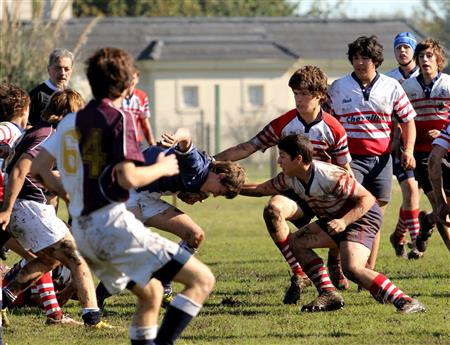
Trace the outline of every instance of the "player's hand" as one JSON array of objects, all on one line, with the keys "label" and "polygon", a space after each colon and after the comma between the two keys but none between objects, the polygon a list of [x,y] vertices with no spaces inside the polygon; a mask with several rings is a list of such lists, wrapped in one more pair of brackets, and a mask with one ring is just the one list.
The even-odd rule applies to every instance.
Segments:
[{"label": "player's hand", "polygon": [[177,159],[174,153],[167,156],[162,152],[158,155],[157,160],[157,164],[161,164],[161,168],[163,172],[163,176],[171,176],[179,174],[179,167]]},{"label": "player's hand", "polygon": [[8,225],[9,225],[11,213],[6,211],[1,211],[0,214],[0,229],[4,231],[6,231]]},{"label": "player's hand", "polygon": [[432,139],[433,139],[437,138],[440,134],[440,130],[434,129],[427,131],[427,133],[428,137]]},{"label": "player's hand", "polygon": [[170,133],[163,133],[161,136],[160,144],[164,147],[170,147],[174,146],[177,142],[176,138],[175,138],[174,134]]},{"label": "player's hand", "polygon": [[195,204],[197,202],[203,202],[207,197],[208,199],[208,194],[203,192],[198,193],[186,192],[179,192],[177,196],[179,199],[188,204],[191,205]]},{"label": "player's hand", "polygon": [[402,154],[401,158],[401,162],[403,169],[407,170],[411,170],[415,169],[416,165],[416,162],[414,157],[412,153],[408,151],[403,151]]},{"label": "player's hand", "polygon": [[345,230],[347,226],[346,222],[341,218],[337,218],[339,219],[333,219],[328,222],[327,223],[327,227],[330,233],[330,234],[334,235],[339,233]]}]

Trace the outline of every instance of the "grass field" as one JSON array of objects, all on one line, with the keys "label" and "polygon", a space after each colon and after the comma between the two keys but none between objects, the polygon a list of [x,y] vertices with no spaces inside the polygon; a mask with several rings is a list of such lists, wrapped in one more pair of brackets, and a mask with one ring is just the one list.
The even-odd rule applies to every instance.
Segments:
[{"label": "grass field", "polygon": [[[364,344],[413,345],[450,344],[450,256],[438,234],[434,234],[425,257],[419,261],[397,260],[387,238],[396,224],[399,202],[400,189],[396,188],[383,225],[381,249],[378,262],[378,270],[382,272],[407,293],[420,299],[429,308],[425,314],[405,315],[397,313],[392,305],[380,305],[365,291],[358,294],[356,285],[352,283],[350,290],[343,292],[346,303],[345,309],[336,312],[312,314],[300,313],[300,305],[284,306],[281,301],[289,280],[288,267],[266,233],[261,214],[266,198],[256,199],[241,197],[234,200],[211,199],[200,205],[188,206],[178,201],[178,206],[191,215],[207,232],[206,242],[199,252],[198,257],[210,266],[217,279],[216,287],[201,313],[186,331],[177,344],[194,345],[244,345],[283,344],[287,345]],[[133,299],[128,292],[108,299],[105,318],[117,328],[101,332],[82,328],[44,326],[44,315],[36,309],[13,310],[10,315],[11,327],[4,330],[4,339],[9,345],[46,344],[58,345],[83,344],[97,345],[128,344],[128,327],[133,309]],[[80,320],[80,308],[76,301],[70,301],[64,308],[65,312]],[[302,294],[301,305],[310,301],[315,297],[315,290],[310,288]]]}]

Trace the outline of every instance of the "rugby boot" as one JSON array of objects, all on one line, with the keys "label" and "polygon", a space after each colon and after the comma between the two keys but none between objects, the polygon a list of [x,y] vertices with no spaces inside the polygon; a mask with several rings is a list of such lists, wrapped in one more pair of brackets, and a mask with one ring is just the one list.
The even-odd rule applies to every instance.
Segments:
[{"label": "rugby boot", "polygon": [[296,304],[300,298],[302,290],[308,286],[312,284],[309,278],[305,275],[295,275],[291,276],[291,283],[285,294],[284,298],[283,299],[283,304]]},{"label": "rugby boot", "polygon": [[413,247],[411,251],[408,254],[408,259],[411,260],[415,260],[419,259],[423,257],[424,253],[419,251],[416,247]]},{"label": "rugby boot", "polygon": [[325,292],[320,293],[318,297],[313,301],[308,304],[304,305],[301,309],[302,312],[315,312],[330,311],[342,309],[344,306],[344,301],[340,293],[336,291],[331,291]]},{"label": "rugby boot", "polygon": [[395,233],[392,233],[390,236],[390,242],[392,246],[394,249],[396,256],[402,258],[406,258],[406,254],[403,238],[399,238]]},{"label": "rugby boot", "polygon": [[341,290],[345,290],[349,289],[349,283],[342,270],[342,269],[341,265],[329,265],[328,268],[329,276],[332,283],[337,289]]},{"label": "rugby boot", "polygon": [[419,301],[416,299],[407,300],[403,298],[400,298],[395,304],[395,306],[399,312],[406,314],[416,313],[421,312],[425,312],[426,310],[425,306]]},{"label": "rugby boot", "polygon": [[432,233],[434,225],[429,223],[427,219],[427,213],[423,211],[422,210],[419,214],[419,227],[420,225],[419,234],[416,240],[416,246],[417,250],[423,253],[426,249],[427,248],[428,240]]},{"label": "rugby boot", "polygon": [[171,283],[164,283],[163,286],[164,291],[163,293],[162,306],[163,308],[167,308],[169,306],[173,299],[173,291]]}]

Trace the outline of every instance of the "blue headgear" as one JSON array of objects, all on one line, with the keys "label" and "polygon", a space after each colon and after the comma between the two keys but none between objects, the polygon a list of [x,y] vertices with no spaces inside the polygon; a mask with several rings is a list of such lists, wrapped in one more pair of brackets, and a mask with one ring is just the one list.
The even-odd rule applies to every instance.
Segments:
[{"label": "blue headgear", "polygon": [[404,44],[410,46],[414,52],[417,42],[415,37],[414,36],[414,35],[409,32],[402,32],[398,34],[397,34],[394,40],[394,49],[400,45]]}]

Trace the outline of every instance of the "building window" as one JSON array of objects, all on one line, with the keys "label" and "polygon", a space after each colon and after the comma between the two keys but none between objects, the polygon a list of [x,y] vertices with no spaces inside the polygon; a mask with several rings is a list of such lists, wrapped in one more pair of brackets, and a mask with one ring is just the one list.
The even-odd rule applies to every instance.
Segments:
[{"label": "building window", "polygon": [[197,86],[183,86],[182,88],[183,102],[183,106],[187,108],[198,108],[199,106],[199,91]]},{"label": "building window", "polygon": [[247,93],[248,105],[253,108],[258,108],[263,107],[264,103],[264,89],[263,85],[248,85],[247,89]]}]

